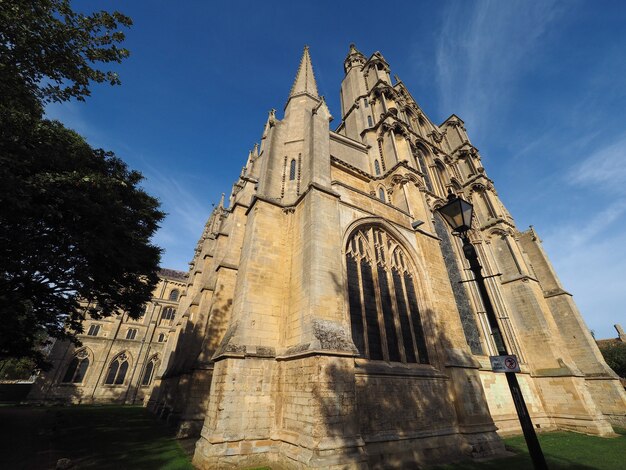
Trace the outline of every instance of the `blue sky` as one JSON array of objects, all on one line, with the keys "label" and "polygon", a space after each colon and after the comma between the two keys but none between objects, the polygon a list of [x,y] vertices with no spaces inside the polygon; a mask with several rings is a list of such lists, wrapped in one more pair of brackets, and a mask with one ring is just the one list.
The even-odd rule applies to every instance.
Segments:
[{"label": "blue sky", "polygon": [[486,170],[521,230],[534,225],[567,291],[571,291],[595,337],[614,337],[613,323],[626,324],[626,5],[620,1],[479,1],[397,2],[383,6],[378,2],[304,2],[116,1],[88,0],[75,4],[86,10],[117,9],[134,18],[125,43],[132,57],[113,68],[121,75],[122,87],[97,86],[87,101],[48,106],[47,113],[83,134],[92,145],[112,150],[146,177],[143,187],[160,199],[168,216],[154,240],[165,249],[162,266],[185,270],[207,217],[223,191],[227,196],[254,143],[259,141],[269,108],[276,108],[280,118],[304,45],[309,44],[318,86],[336,119],[331,126],[339,124],[339,90],[348,44],[354,42],[367,57],[378,49],[430,118],[438,124],[454,112],[464,120],[473,144],[480,150]]}]

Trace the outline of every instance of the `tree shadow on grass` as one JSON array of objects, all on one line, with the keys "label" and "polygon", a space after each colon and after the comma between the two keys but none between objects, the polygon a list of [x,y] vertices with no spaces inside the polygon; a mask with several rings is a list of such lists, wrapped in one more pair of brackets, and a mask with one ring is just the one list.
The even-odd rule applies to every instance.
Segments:
[{"label": "tree shadow on grass", "polygon": [[4,409],[0,410],[2,424],[1,441],[9,446],[2,450],[2,458],[5,468],[28,469],[41,469],[54,468],[58,459],[69,458],[79,468],[109,469],[115,468],[152,469],[156,468],[193,469],[181,448],[171,436],[172,432],[165,424],[159,422],[148,412],[142,408],[109,406],[96,407],[90,406],[68,407],[25,407]]}]

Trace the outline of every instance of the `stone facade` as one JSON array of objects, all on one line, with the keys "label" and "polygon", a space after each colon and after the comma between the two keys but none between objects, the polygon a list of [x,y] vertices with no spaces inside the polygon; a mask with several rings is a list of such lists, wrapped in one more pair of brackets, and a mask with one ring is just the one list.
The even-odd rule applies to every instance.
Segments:
[{"label": "stone facade", "polygon": [[168,340],[175,330],[178,301],[186,286],[186,273],[164,269],[159,272],[160,279],[154,291],[152,300],[146,306],[145,314],[136,321],[123,314],[103,319],[87,318],[83,325],[83,334],[77,335],[82,344],[78,347],[68,342],[55,342],[47,359],[53,364],[52,369],[38,377],[28,398],[31,401],[54,403],[112,403],[143,404],[151,394]]},{"label": "stone facade", "polygon": [[470,235],[488,276],[488,287],[508,348],[521,359],[519,379],[534,424],[540,429],[566,429],[605,436],[613,434],[611,423],[624,424],[626,397],[614,373],[606,366],[569,293],[563,289],[533,229],[520,233],[500,199],[459,117],[453,115],[437,126],[426,116],[400,80],[391,81],[389,65],[378,51],[367,58],[352,45],[344,64],[345,77],[341,85],[341,121],[334,131],[329,128],[332,118],[323,98],[318,94],[308,48],[304,52],[281,119],[271,109],[259,144],[254,146],[226,204],[223,199],[208,220],[191,265],[175,342],[169,343],[162,370],[149,405],[178,423],[180,436],[199,435],[193,463],[199,468],[228,468],[268,464],[275,468],[363,468],[392,467],[491,455],[504,451],[499,434],[520,431],[505,376],[491,372],[488,355],[497,354],[478,292],[470,279],[459,241],[451,236],[436,212],[450,190],[473,202],[476,215]]}]

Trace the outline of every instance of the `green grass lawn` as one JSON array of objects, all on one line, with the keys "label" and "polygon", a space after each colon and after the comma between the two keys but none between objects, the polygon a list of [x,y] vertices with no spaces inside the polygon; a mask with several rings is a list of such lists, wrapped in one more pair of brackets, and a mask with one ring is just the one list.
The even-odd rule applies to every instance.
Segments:
[{"label": "green grass lawn", "polygon": [[[568,432],[551,432],[537,435],[550,470],[582,470],[586,469],[609,470],[626,470],[626,429],[618,429],[616,431],[620,437],[610,438],[603,438]],[[491,469],[524,470],[533,468],[523,435],[504,439],[507,449],[517,455],[511,457],[480,462],[465,462],[434,467],[434,470],[486,470]]]},{"label": "green grass lawn", "polygon": [[41,407],[16,407],[0,407],[0,468],[34,470],[54,469],[58,458],[70,458],[79,469],[177,469],[193,469],[187,456],[173,436],[173,431],[142,407],[103,406]]},{"label": "green grass lawn", "polygon": [[[79,469],[163,469],[172,470],[193,468],[188,457],[173,436],[173,430],[141,407],[102,406],[42,407],[2,406],[0,410],[0,469],[52,470],[59,458],[70,458]],[[575,469],[626,470],[626,429],[617,429],[619,438],[602,438],[566,432],[543,433],[538,436],[548,463],[550,470]],[[522,435],[505,439],[506,446],[516,456],[479,462],[471,461],[434,467],[434,470],[500,470],[533,469]]]}]

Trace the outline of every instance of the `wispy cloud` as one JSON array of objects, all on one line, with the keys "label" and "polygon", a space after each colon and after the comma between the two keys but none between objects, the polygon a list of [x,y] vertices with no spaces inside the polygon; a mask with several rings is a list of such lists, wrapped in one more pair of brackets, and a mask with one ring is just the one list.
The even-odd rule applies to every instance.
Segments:
[{"label": "wispy cloud", "polygon": [[624,266],[626,266],[626,250],[615,248],[626,246],[626,235],[622,232],[611,238],[603,238],[576,248],[564,248],[561,239],[555,237],[543,240],[548,254],[558,253],[552,258],[559,276],[565,289],[574,294],[574,298],[590,329],[594,330],[599,338],[612,337],[615,333],[610,326],[616,323],[624,323]]},{"label": "wispy cloud", "polygon": [[199,200],[190,189],[187,189],[182,181],[187,181],[185,176],[166,174],[144,161],[143,173],[146,178],[143,184],[147,191],[157,197],[162,202],[162,209],[168,214],[154,237],[154,242],[165,249],[162,258],[162,266],[177,269],[186,269],[185,263],[190,260],[197,241],[201,234],[205,222],[209,214],[210,208]]},{"label": "wispy cloud", "polygon": [[120,152],[131,153],[131,147],[119,139],[109,131],[103,128],[93,124],[93,118],[87,117],[86,108],[87,103],[71,101],[60,103],[51,103],[46,106],[45,111],[45,118],[53,120],[57,120],[63,123],[66,127],[75,131],[85,138],[90,145],[96,148],[103,148],[107,150],[113,150],[119,154]]},{"label": "wispy cloud", "polygon": [[561,10],[554,1],[534,2],[531,9],[526,2],[483,1],[479,2],[451,2],[445,13],[436,51],[436,76],[442,110],[446,115],[455,110],[471,125],[474,134],[479,133],[484,127],[485,118],[499,106],[508,104],[515,81],[521,77],[522,72],[532,68],[534,54],[540,46],[542,37],[552,23],[559,15]]},{"label": "wispy cloud", "polygon": [[100,131],[89,123],[84,116],[81,107],[84,103],[70,102],[62,103],[51,103],[46,106],[45,111],[46,118],[53,120],[57,120],[61,122],[67,127],[74,130],[83,136],[93,145],[97,147],[102,145],[103,137]]},{"label": "wispy cloud", "polygon": [[578,184],[586,186],[594,186],[595,189],[609,191],[621,194],[626,194],[626,134],[623,134],[616,142],[594,152],[586,158],[581,158],[580,163],[574,166],[569,172],[567,176],[574,184]]},{"label": "wispy cloud", "polygon": [[207,217],[209,208],[198,200],[190,190],[186,189],[179,179],[174,176],[165,174],[151,165],[146,165],[144,186],[153,194],[159,198],[168,214],[168,218],[164,224],[162,230],[170,231],[180,238],[182,230],[188,236],[199,237]]},{"label": "wispy cloud", "polygon": [[618,199],[602,210],[596,213],[587,211],[580,213],[581,218],[573,220],[570,224],[563,225],[552,231],[547,235],[546,239],[554,240],[555,249],[557,256],[563,256],[568,253],[577,252],[582,249],[587,250],[591,243],[602,243],[605,235],[609,228],[617,222],[621,221],[626,210],[626,199]]}]

